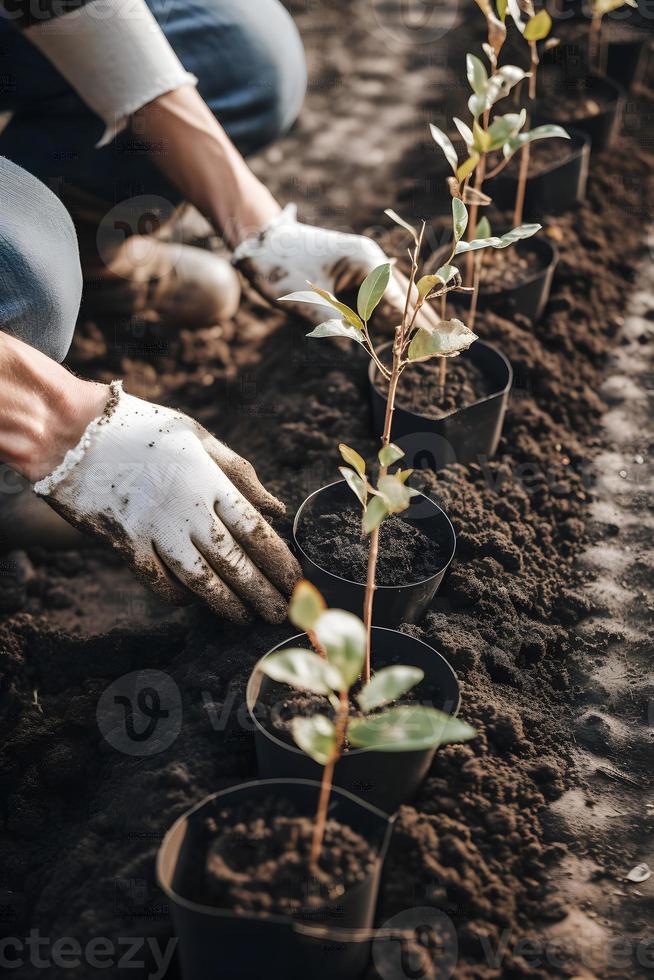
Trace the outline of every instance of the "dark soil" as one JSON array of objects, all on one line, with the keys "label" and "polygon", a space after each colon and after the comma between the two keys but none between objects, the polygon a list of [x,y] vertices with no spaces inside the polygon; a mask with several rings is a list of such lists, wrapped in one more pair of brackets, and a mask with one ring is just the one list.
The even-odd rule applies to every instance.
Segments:
[{"label": "dark soil", "polygon": [[555,75],[544,73],[539,89],[539,97],[535,103],[534,112],[540,117],[546,118],[550,121],[563,124],[593,117],[608,110],[614,109],[616,104],[616,96],[611,97],[601,89],[587,88],[584,79],[564,82]]},{"label": "dark soil", "polygon": [[540,255],[534,250],[529,248],[529,243],[525,242],[519,246],[502,249],[487,249],[484,255],[482,270],[482,283],[481,288],[484,293],[495,293],[515,288],[528,279],[532,278],[543,265]]},{"label": "dark soil", "polygon": [[[555,138],[534,141],[530,146],[528,177],[533,177],[549,171],[568,162],[578,149],[570,140]],[[516,153],[504,172],[508,176],[517,178],[519,174],[521,153]]]},{"label": "dark soil", "polygon": [[[354,506],[335,512],[333,501],[329,499],[323,501],[317,497],[306,519],[301,520],[297,533],[298,542],[307,555],[320,567],[347,580],[365,584],[368,564],[369,539],[361,534],[361,509]],[[377,584],[383,586],[404,585],[420,582],[439,571],[449,556],[445,554],[441,543],[433,540],[418,528],[398,515],[393,515],[383,522],[380,531],[379,557],[377,567]]]},{"label": "dark soil", "polygon": [[[585,704],[605,709],[612,695],[582,681],[588,658],[601,659],[620,633],[594,620],[601,602],[588,599],[589,573],[575,561],[591,539],[610,543],[611,525],[589,523],[594,495],[590,464],[602,447],[603,381],[619,336],[638,264],[649,256],[644,240],[652,218],[654,105],[645,95],[633,100],[620,141],[592,159],[587,203],[548,223],[546,231],[561,251],[548,310],[537,326],[484,313],[477,332],[505,350],[517,373],[500,449],[493,461],[420,476],[456,525],[458,552],[448,577],[420,625],[402,627],[443,650],[462,680],[462,717],[479,728],[478,739],[436,752],[429,778],[412,805],[400,809],[382,885],[378,922],[425,907],[441,911],[455,930],[459,958],[448,974],[459,980],[595,975],[605,980],[649,975],[644,965],[586,967],[587,952],[596,937],[651,938],[651,881],[634,889],[624,883],[625,870],[642,860],[639,848],[651,820],[642,807],[651,783],[651,759],[618,744],[620,775],[611,781],[615,810],[631,813],[631,833],[612,838],[596,833],[603,797],[584,809],[585,833],[570,802],[590,778],[579,761],[574,712]],[[36,548],[3,564],[4,613],[0,629],[1,881],[5,931],[17,936],[37,927],[42,936],[92,938],[147,937],[164,945],[172,933],[168,910],[154,879],[154,858],[163,833],[183,811],[210,792],[254,776],[253,737],[243,713],[244,684],[258,658],[295,631],[291,626],[238,628],[221,623],[198,605],[179,612],[153,600],[111,553],[99,549],[53,554]],[[411,35],[401,4],[370,5],[366,0],[333,0],[328,4],[291,4],[308,48],[311,89],[296,131],[252,163],[282,201],[299,200],[302,219],[376,234],[393,255],[406,256],[407,237],[381,218],[384,207],[394,207],[410,220],[448,213],[447,164],[440,161],[425,126],[465,113],[464,57],[484,36],[476,5],[465,6],[459,23],[431,43]],[[234,323],[169,331],[144,321],[81,322],[67,363],[78,373],[104,381],[120,375],[130,393],[185,409],[255,464],[261,478],[289,507],[280,529],[289,537],[292,514],[309,492],[336,478],[338,440],[373,458],[365,360],[337,344],[303,340],[307,328],[249,294]],[[182,701],[179,734],[141,757],[116,747],[98,728],[99,698],[119,677],[147,668],[169,676]],[[570,942],[565,967],[528,952],[519,942],[549,943],[563,934]],[[426,980],[444,977],[436,951],[416,944],[410,949]],[[647,702],[639,685],[629,697],[650,753]],[[591,861],[595,881],[566,876],[566,860]],[[428,223],[432,248],[446,240],[443,218]],[[20,980],[37,980],[45,971],[25,962]],[[598,921],[597,891],[610,898],[610,910]],[[114,964],[102,973],[112,980],[126,975]],[[47,975],[67,980],[72,972],[52,968]],[[166,979],[179,976],[174,960]]]},{"label": "dark soil", "polygon": [[[401,375],[396,394],[396,406],[429,418],[439,418],[475,402],[493,393],[493,388],[481,370],[473,363],[465,358],[455,357],[447,359],[445,392],[439,382],[439,360],[419,362]],[[385,380],[378,377],[377,384],[380,390],[387,390],[388,386]]]},{"label": "dark soil", "polygon": [[314,824],[313,818],[298,814],[294,804],[282,799],[270,798],[263,802],[243,803],[236,807],[216,805],[214,815],[206,817],[193,836],[193,847],[179,891],[182,896],[199,903],[242,913],[281,914],[304,920],[324,916],[325,907],[341,902],[347,891],[365,879],[374,866],[376,855],[366,841],[352,829],[332,819],[328,821],[317,876],[311,874],[309,864]]}]

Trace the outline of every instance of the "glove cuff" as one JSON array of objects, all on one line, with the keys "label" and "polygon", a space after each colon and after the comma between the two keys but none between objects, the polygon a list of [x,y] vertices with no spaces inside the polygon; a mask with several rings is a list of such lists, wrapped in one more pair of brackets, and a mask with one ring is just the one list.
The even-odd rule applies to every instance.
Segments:
[{"label": "glove cuff", "polygon": [[101,426],[107,423],[114,413],[123,393],[122,380],[113,380],[110,385],[110,396],[102,414],[89,423],[77,444],[67,452],[62,462],[50,473],[33,485],[34,492],[38,495],[46,496],[51,495],[53,491],[70,473],[73,469],[82,459],[90,445],[93,437]]},{"label": "glove cuff", "polygon": [[297,205],[290,203],[273,219],[268,223],[257,233],[243,240],[233,252],[232,264],[236,265],[244,259],[255,257],[272,231],[281,226],[295,224],[297,220]]}]

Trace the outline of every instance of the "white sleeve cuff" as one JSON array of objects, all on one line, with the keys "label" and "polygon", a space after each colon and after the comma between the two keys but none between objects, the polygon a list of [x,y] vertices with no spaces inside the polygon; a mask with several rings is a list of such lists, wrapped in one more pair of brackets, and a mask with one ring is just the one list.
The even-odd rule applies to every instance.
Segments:
[{"label": "white sleeve cuff", "polygon": [[126,126],[131,115],[161,95],[188,84],[197,85],[197,78],[183,67],[144,0],[93,0],[83,6],[66,14],[32,25],[24,31],[25,35],[58,70],[92,110],[104,120],[106,128],[98,146],[105,146]]}]

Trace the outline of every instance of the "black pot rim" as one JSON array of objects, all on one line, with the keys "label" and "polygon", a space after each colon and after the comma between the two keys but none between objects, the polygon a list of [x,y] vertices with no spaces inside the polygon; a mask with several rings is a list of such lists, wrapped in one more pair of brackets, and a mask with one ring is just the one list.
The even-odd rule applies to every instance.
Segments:
[{"label": "black pot rim", "polygon": [[[514,378],[512,365],[504,353],[496,346],[486,341],[479,339],[473,342],[476,345],[480,344],[490,350],[501,359],[508,372],[508,380],[506,385],[492,393],[451,411],[437,418],[420,414],[402,406],[397,406],[405,414],[418,420],[433,421],[442,421],[454,416],[463,410],[471,408],[498,396],[508,393],[512,387]],[[375,363],[371,359],[368,370],[369,383],[380,396],[385,399],[385,394],[378,384],[377,379],[378,372]],[[390,341],[379,348],[380,352],[390,346],[392,342]]]},{"label": "black pot rim", "polygon": [[[586,147],[590,147],[592,141],[590,135],[573,126],[566,126],[564,127],[570,136],[570,145],[574,140],[576,144],[570,156],[562,162],[555,161],[544,169],[533,175],[527,178],[527,183],[532,180],[548,175],[582,155]],[[503,180],[509,180],[517,184],[519,178],[510,174],[500,174],[494,179]],[[564,137],[556,137],[560,139],[564,139]],[[492,189],[492,179],[490,182]]]},{"label": "black pot rim", "polygon": [[483,284],[479,292],[486,297],[502,297],[512,293],[532,283],[543,276],[548,268],[555,267],[558,263],[560,255],[557,247],[545,237],[536,235],[516,243],[516,247],[523,243],[526,248],[531,243],[532,248],[544,258],[549,254],[549,258],[542,266],[530,273],[514,287],[493,291],[484,290]]},{"label": "black pot rim", "polygon": [[[284,647],[291,642],[307,638],[307,633],[299,633],[277,644],[263,655],[255,665],[249,677],[246,689],[246,704],[248,712],[254,724],[258,730],[278,746],[298,755],[304,754],[298,747],[282,740],[261,724],[254,711],[254,707],[257,702],[257,697],[254,692],[254,684],[262,662],[271,654]],[[455,709],[451,712],[451,717],[457,717],[461,706],[461,694],[456,673],[445,657],[429,644],[422,640],[409,634],[399,633],[403,637],[407,637],[412,641],[424,647],[437,657],[456,680],[459,694]],[[367,748],[349,749],[346,756],[350,757],[365,754],[374,750]],[[398,633],[399,631],[385,627],[373,626],[373,631],[378,630],[388,633]],[[400,757],[403,753],[397,753]],[[372,809],[376,809],[373,805]]]},{"label": "black pot rim", "polygon": [[[364,588],[366,583],[349,580],[326,569],[309,556],[299,543],[297,535],[299,524],[305,507],[312,499],[322,492],[341,485],[346,486],[345,480],[339,480],[319,488],[307,496],[298,509],[294,518],[292,531],[294,544],[297,549],[314,567],[335,580]],[[450,529],[453,543],[451,553],[444,565],[436,571],[425,578],[417,581],[393,585],[377,585],[375,592],[383,595],[385,590],[396,591],[402,589],[410,589],[429,581],[437,576],[444,574],[449,567],[456,553],[456,534],[451,521],[443,509],[428,496],[419,491],[418,494],[430,503],[443,517]]]},{"label": "black pot rim", "polygon": [[[300,923],[288,916],[273,914],[264,916],[251,913],[237,913],[232,910],[202,904],[183,897],[165,882],[161,867],[166,846],[177,828],[186,821],[199,809],[220,796],[226,795],[235,790],[239,790],[269,786],[273,788],[288,785],[303,785],[312,787],[319,793],[321,784],[314,780],[295,778],[276,778],[278,779],[250,780],[205,796],[177,818],[166,832],[158,849],[155,866],[156,879],[159,886],[167,897],[177,905],[181,906],[192,912],[206,914],[218,919],[237,918],[244,921],[265,922],[279,925],[292,926],[294,930],[308,936],[323,937],[327,935],[336,937],[340,934],[351,941],[353,932],[365,932],[365,930],[348,930],[330,926],[322,927]],[[390,832],[395,821],[395,815],[386,813],[373,805],[340,787],[333,785],[331,792],[346,798],[349,802],[368,810],[375,816],[388,823],[387,829],[383,843],[377,854],[377,860],[383,862],[390,839]]]}]

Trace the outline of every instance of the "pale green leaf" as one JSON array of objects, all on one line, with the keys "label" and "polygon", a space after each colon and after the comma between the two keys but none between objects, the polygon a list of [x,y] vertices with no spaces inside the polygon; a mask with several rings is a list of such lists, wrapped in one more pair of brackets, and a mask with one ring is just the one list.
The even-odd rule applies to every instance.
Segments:
[{"label": "pale green leaf", "polygon": [[447,285],[453,278],[459,274],[459,270],[455,265],[447,264],[438,268],[435,274],[439,278]]},{"label": "pale green leaf", "polygon": [[486,153],[490,147],[491,141],[491,137],[487,131],[480,125],[477,119],[475,119],[473,125],[474,148],[481,154]]},{"label": "pale green leaf", "polygon": [[326,299],[313,290],[301,290],[286,295],[279,298],[280,301],[299,303],[306,303],[333,309],[335,304]]},{"label": "pale green leaf", "polygon": [[341,313],[342,317],[349,323],[359,330],[363,330],[363,324],[357,313],[348,306],[340,301],[328,291],[324,290],[310,282],[308,283],[311,287],[321,298],[325,300],[337,310]]},{"label": "pale green leaf", "polygon": [[452,198],[452,213],[454,238],[455,242],[459,242],[466,230],[468,222],[468,212],[463,202],[458,198]]},{"label": "pale green leaf", "polygon": [[392,220],[411,234],[416,245],[418,244],[419,240],[417,231],[407,222],[403,219],[392,209],[385,209],[384,213]]},{"label": "pale green leaf", "polygon": [[506,141],[515,137],[523,127],[526,121],[526,110],[524,109],[519,113],[509,113],[495,118],[488,131],[490,138],[490,145],[489,150],[492,151],[501,148],[506,142]]},{"label": "pale green leaf", "polygon": [[458,319],[444,320],[437,326],[430,326],[421,327],[416,333],[411,341],[408,351],[408,359],[413,362],[427,360],[437,356],[454,356],[467,349],[478,337],[471,330]]},{"label": "pale green leaf", "polygon": [[473,117],[474,121],[477,121],[478,117],[481,116],[488,106],[487,94],[479,94],[473,93],[468,100],[468,107],[469,111]]},{"label": "pale green leaf", "polygon": [[336,734],[335,727],[331,720],[319,713],[310,717],[294,717],[291,724],[293,737],[298,747],[320,765],[325,766],[329,761],[336,747]]},{"label": "pale green leaf", "polygon": [[539,231],[542,226],[538,224],[528,224],[519,226],[499,237],[493,237],[481,239],[477,239],[470,242],[459,242],[456,247],[455,254],[459,254],[489,247],[500,249],[508,247],[518,241],[531,237]]},{"label": "pale green leaf", "polygon": [[488,75],[485,67],[479,58],[471,54],[466,54],[466,69],[468,81],[473,91],[478,95],[484,95],[488,79]]},{"label": "pale green leaf", "polygon": [[430,129],[432,137],[437,144],[442,150],[455,175],[457,174],[458,160],[458,155],[452,143],[447,135],[435,125],[430,123]]},{"label": "pale green leaf", "polygon": [[368,321],[382,298],[388,285],[391,273],[391,263],[384,263],[372,270],[365,278],[359,289],[357,297],[357,308],[359,315],[363,321]]},{"label": "pale green leaf", "polygon": [[398,476],[393,474],[388,474],[383,476],[379,479],[376,493],[383,498],[388,514],[399,513],[407,509],[410,504],[411,498],[410,490]]},{"label": "pale green leaf", "polygon": [[341,678],[338,690],[348,690],[360,676],[365,658],[366,644],[366,631],[360,619],[352,613],[337,609],[329,609],[320,617],[315,626],[315,633],[319,642],[326,652],[329,664],[337,671]]},{"label": "pale green leaf", "polygon": [[444,744],[469,740],[476,735],[475,730],[468,724],[435,709],[427,707],[406,705],[392,708],[387,711],[360,719],[352,719],[348,727],[348,738],[353,746],[380,751],[418,751],[437,747]]},{"label": "pale green leaf", "polygon": [[381,448],[378,453],[378,459],[381,466],[387,467],[398,461],[400,459],[405,455],[404,451],[394,443],[389,443]]},{"label": "pale green leaf", "polygon": [[552,20],[546,9],[542,9],[532,17],[527,23],[523,32],[523,36],[527,41],[534,42],[540,41],[547,37],[550,32],[552,25]]},{"label": "pale green leaf", "polygon": [[491,237],[491,226],[488,218],[484,216],[480,220],[477,225],[475,232],[475,238],[486,238]]},{"label": "pale green leaf", "polygon": [[509,95],[513,87],[530,74],[517,66],[507,65],[498,69],[491,77],[488,83],[486,95],[486,108],[489,109],[499,101]]},{"label": "pale green leaf", "polygon": [[456,127],[468,148],[472,147],[474,140],[472,130],[461,120],[456,117],[454,117],[453,121]]},{"label": "pale green leaf", "polygon": [[338,319],[330,319],[316,326],[311,332],[306,335],[308,338],[319,339],[330,337],[345,337],[362,345],[364,341],[363,335],[360,330],[350,324]]},{"label": "pale green leaf", "polygon": [[466,159],[457,170],[457,180],[461,183],[474,171],[480,159],[479,153],[474,153]]},{"label": "pale green leaf", "polygon": [[366,481],[349,467],[339,467],[339,472],[364,508],[367,502],[367,486]]},{"label": "pale green leaf", "polygon": [[377,708],[395,701],[421,681],[424,677],[424,673],[420,668],[402,665],[397,665],[384,668],[375,673],[371,679],[362,689],[357,696],[358,703],[365,714]]},{"label": "pale green leaf", "polygon": [[497,12],[500,19],[504,24],[507,12],[507,7],[508,5],[507,0],[496,0]]},{"label": "pale green leaf", "polygon": [[369,501],[366,507],[363,518],[363,527],[364,533],[369,534],[379,526],[388,515],[388,511],[385,503],[382,497],[378,496],[373,496]]},{"label": "pale green leaf", "polygon": [[592,11],[600,16],[604,16],[608,13],[621,8],[623,6],[627,5],[633,8],[637,8],[638,6],[636,0],[592,0]]},{"label": "pale green leaf", "polygon": [[[327,661],[311,650],[299,648],[289,648],[266,656],[260,663],[261,669],[267,676],[276,681],[287,684],[297,689],[320,695],[328,695],[333,691],[339,689],[341,679],[338,671]],[[318,626],[321,616],[314,625]]]},{"label": "pale green leaf", "polygon": [[326,604],[320,592],[308,581],[302,579],[294,589],[289,606],[288,619],[296,626],[305,632],[312,630],[318,618],[326,610]]},{"label": "pale green leaf", "polygon": [[364,477],[366,472],[366,463],[362,456],[355,450],[343,443],[339,444],[339,451],[344,461],[350,466],[362,477]]}]

